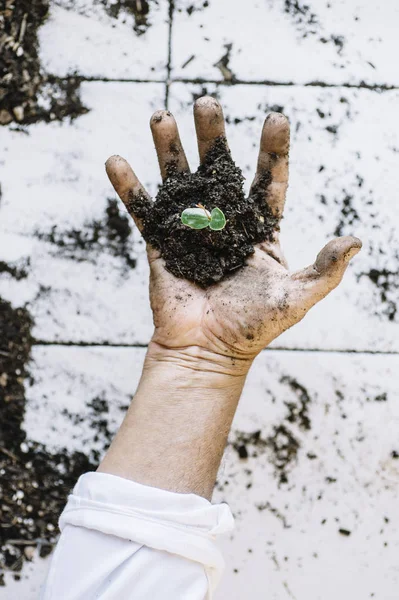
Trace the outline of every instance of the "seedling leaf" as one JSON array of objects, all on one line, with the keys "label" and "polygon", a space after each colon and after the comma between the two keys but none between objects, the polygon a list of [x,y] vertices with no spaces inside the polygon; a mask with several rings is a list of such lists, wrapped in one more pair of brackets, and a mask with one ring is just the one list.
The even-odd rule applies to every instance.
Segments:
[{"label": "seedling leaf", "polygon": [[181,220],[183,224],[187,226],[197,230],[202,229],[210,225],[210,219],[207,215],[203,208],[188,208],[183,211],[181,215]]},{"label": "seedling leaf", "polygon": [[224,213],[218,208],[214,208],[211,213],[211,218],[209,224],[209,225],[211,229],[216,231],[221,230],[225,227],[226,223],[226,219]]}]

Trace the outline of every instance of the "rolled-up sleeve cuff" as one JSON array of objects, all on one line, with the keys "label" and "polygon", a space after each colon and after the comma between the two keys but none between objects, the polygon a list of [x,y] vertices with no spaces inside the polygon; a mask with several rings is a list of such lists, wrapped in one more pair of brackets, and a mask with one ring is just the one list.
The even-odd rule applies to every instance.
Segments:
[{"label": "rolled-up sleeve cuff", "polygon": [[81,476],[74,489],[60,518],[60,527],[61,531],[68,524],[95,530],[184,557],[202,564],[206,570],[211,588],[214,591],[223,572],[224,562],[222,555],[216,544],[217,535],[233,530],[234,524],[233,516],[227,504],[213,505],[205,499],[193,494],[181,494],[147,486],[109,474],[94,472]]}]

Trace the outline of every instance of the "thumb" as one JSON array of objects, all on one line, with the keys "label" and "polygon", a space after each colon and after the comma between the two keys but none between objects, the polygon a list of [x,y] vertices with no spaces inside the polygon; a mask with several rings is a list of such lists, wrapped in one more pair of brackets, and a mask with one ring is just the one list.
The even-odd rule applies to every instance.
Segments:
[{"label": "thumb", "polygon": [[295,272],[291,276],[293,280],[298,282],[299,286],[297,290],[300,302],[304,310],[306,311],[323,298],[330,292],[337,287],[341,281],[350,261],[361,249],[362,243],[358,238],[350,236],[344,236],[330,241],[319,253],[314,264],[300,271]]}]

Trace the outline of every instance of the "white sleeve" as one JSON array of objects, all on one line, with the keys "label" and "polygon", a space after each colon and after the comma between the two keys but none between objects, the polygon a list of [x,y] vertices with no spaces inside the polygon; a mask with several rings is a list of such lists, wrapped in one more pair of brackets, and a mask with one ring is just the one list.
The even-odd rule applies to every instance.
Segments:
[{"label": "white sleeve", "polygon": [[233,530],[233,517],[227,504],[212,505],[205,499],[193,494],[179,494],[146,486],[118,477],[102,473],[87,473],[79,479],[60,518],[61,535],[53,556],[46,582],[42,591],[41,600],[128,600],[211,599],[223,571],[224,561],[215,541],[218,534]]}]

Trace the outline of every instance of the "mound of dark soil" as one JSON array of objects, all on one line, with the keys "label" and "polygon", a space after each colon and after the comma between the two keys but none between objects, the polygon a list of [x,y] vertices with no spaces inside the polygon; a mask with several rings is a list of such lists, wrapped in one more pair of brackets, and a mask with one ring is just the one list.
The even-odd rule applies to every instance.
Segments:
[{"label": "mound of dark soil", "polygon": [[[250,198],[245,198],[243,190],[243,177],[240,169],[235,165],[223,139],[219,139],[202,164],[194,174],[178,173],[172,164],[167,179],[160,188],[153,206],[149,209],[148,204],[142,196],[131,197],[129,209],[142,219],[144,224],[143,235],[144,239],[161,252],[166,264],[166,268],[176,276],[196,282],[202,287],[206,287],[219,281],[228,274],[245,265],[246,260],[254,251],[254,244],[271,239],[276,222],[265,200],[265,191],[270,181],[270,174],[267,173],[252,192]],[[210,211],[216,206],[224,212],[227,222],[223,231],[213,231],[209,228],[194,230],[181,223],[181,214],[184,209],[196,206],[199,202]]]}]

